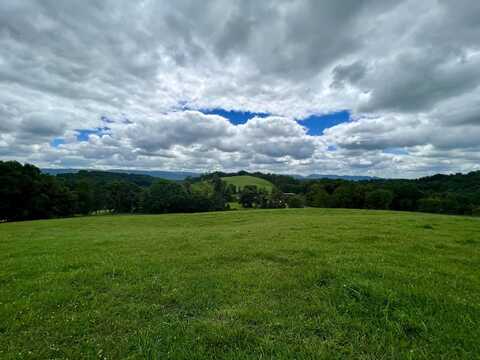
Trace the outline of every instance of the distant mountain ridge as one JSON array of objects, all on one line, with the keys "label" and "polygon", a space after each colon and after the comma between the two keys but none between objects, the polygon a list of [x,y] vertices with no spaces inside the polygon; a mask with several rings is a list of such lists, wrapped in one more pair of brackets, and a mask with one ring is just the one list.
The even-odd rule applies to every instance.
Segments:
[{"label": "distant mountain ridge", "polygon": [[111,169],[107,170],[85,169],[56,169],[44,168],[40,170],[44,173],[52,175],[64,174],[73,173],[77,173],[82,170],[91,171],[101,171],[113,173],[131,174],[138,175],[144,175],[170,180],[184,180],[188,177],[197,177],[201,175],[200,173],[177,171],[168,171],[146,170],[133,170]]},{"label": "distant mountain ridge", "polygon": [[[106,170],[86,169],[81,169],[61,168],[57,169],[51,168],[44,168],[40,170],[44,173],[52,175],[72,173],[76,173],[81,170],[94,171],[102,171],[114,173],[120,173],[152,176],[153,177],[179,181],[184,180],[188,177],[197,177],[202,175],[201,173],[182,171],[173,171],[151,170],[135,170],[113,169]],[[302,180],[329,179],[338,179],[356,181],[375,180],[379,180],[382,178],[370,176],[343,175],[325,174],[312,174],[304,176],[302,175],[291,175],[287,174],[287,176],[291,176],[297,179]]]},{"label": "distant mountain ridge", "polygon": [[300,175],[294,176],[298,179],[314,180],[315,179],[331,179],[335,180],[337,179],[355,181],[377,180],[379,180],[382,178],[371,176],[365,176],[347,175],[343,175],[323,174],[311,174],[307,176],[302,176]]}]

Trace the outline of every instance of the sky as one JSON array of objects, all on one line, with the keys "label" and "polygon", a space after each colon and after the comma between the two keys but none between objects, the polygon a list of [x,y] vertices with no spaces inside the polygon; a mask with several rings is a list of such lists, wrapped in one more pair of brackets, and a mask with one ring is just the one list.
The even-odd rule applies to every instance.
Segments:
[{"label": "sky", "polygon": [[480,2],[476,0],[342,0],[203,0],[84,1],[68,0],[2,0],[0,4],[0,159],[21,161],[52,168],[141,169],[207,171],[231,171],[244,170],[297,174],[330,174],[412,178],[438,173],[468,172],[480,169]]}]

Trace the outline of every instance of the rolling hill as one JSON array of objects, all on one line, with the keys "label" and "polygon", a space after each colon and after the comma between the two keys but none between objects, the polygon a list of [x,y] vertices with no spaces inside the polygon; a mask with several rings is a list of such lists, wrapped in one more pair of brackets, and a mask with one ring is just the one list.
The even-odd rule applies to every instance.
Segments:
[{"label": "rolling hill", "polygon": [[473,358],[480,353],[480,238],[480,220],[475,218],[380,211],[305,209],[288,209],[146,216],[97,216],[0,224],[0,358],[193,358],[200,359],[293,358],[434,359]]},{"label": "rolling hill", "polygon": [[[133,170],[115,169],[105,170],[85,169],[82,171],[95,172],[105,172],[119,174],[124,174],[144,176],[148,176],[170,180],[179,181],[185,180],[188,177],[196,177],[201,175],[199,173],[180,171],[139,170]],[[65,174],[75,174],[83,170],[80,169],[66,169],[48,168],[44,168],[40,170],[46,174],[54,175]]]},{"label": "rolling hill", "polygon": [[238,190],[241,190],[244,186],[249,185],[253,185],[260,189],[264,189],[271,192],[274,186],[272,183],[267,180],[260,178],[252,176],[246,175],[240,175],[238,176],[222,177],[221,179],[227,183],[236,186]]}]

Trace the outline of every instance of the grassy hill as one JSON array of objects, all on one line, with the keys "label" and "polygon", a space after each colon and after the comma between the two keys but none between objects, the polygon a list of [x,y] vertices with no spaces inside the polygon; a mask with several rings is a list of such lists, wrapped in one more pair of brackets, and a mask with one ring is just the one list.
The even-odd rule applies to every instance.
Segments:
[{"label": "grassy hill", "polygon": [[273,188],[274,185],[270,182],[264,179],[252,176],[244,175],[239,176],[223,177],[221,179],[228,184],[232,184],[236,186],[240,191],[244,186],[249,185],[254,185],[258,188],[262,188],[270,192]]},{"label": "grassy hill", "polygon": [[0,224],[0,358],[232,358],[391,358],[432,359],[475,358],[480,352],[480,220],[476,218],[358,210],[289,209],[150,216],[106,216]]}]

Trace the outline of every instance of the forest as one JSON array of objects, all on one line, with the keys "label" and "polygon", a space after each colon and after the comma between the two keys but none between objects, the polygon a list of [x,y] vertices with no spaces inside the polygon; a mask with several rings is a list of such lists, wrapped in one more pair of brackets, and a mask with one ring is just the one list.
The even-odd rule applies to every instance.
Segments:
[{"label": "forest", "polygon": [[[411,180],[383,179],[379,180],[355,181],[331,179],[303,180],[287,175],[241,172],[235,173],[216,172],[180,181],[169,181],[145,175],[82,170],[77,173],[59,174],[55,176],[44,174],[35,166],[12,161],[0,162],[0,221],[14,221],[112,213],[146,213],[198,212],[230,210],[229,202],[236,201],[244,208],[264,208],[305,207],[373,209],[468,215],[480,215],[480,171],[465,174],[437,175]],[[275,186],[271,192],[251,186],[246,186],[240,190],[222,181],[223,176],[250,175],[270,181]]]}]

